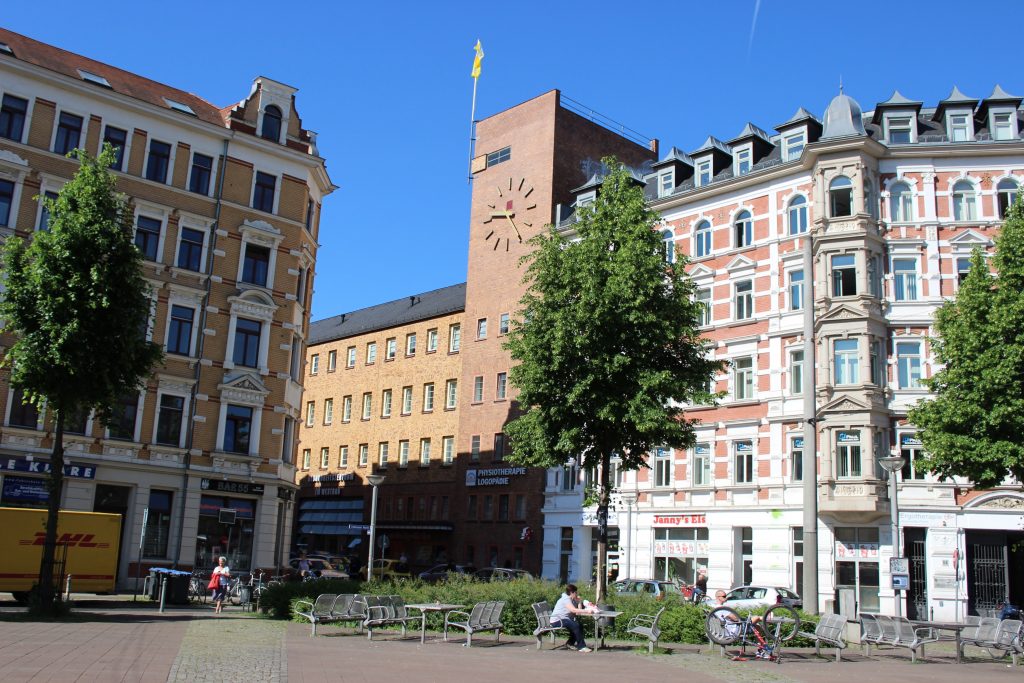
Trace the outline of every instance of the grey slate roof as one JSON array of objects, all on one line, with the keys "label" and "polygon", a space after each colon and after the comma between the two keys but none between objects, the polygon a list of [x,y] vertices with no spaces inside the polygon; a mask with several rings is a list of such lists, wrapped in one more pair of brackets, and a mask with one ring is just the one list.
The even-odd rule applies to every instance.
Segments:
[{"label": "grey slate roof", "polygon": [[767,142],[769,141],[769,135],[764,131],[752,123],[748,122],[738,136],[728,141],[728,144],[732,144],[739,141],[754,137],[760,138]]},{"label": "grey slate roof", "polygon": [[693,160],[685,153],[674,146],[669,150],[667,155],[657,162],[652,165],[652,168],[659,168],[674,162],[681,163],[691,166],[693,166]]},{"label": "grey slate roof", "polygon": [[847,95],[840,93],[831,102],[825,113],[823,133],[820,139],[836,138],[857,135],[862,136],[866,135],[861,107],[857,102]]},{"label": "grey slate roof", "polygon": [[959,90],[957,86],[954,86],[953,90],[947,98],[939,102],[932,118],[937,121],[942,120],[945,110],[950,107],[960,106],[961,107],[970,107],[973,112],[979,101],[978,99],[969,97],[965,95]]},{"label": "grey slate roof", "polygon": [[997,84],[990,95],[985,100],[992,102],[1016,102],[1018,107],[1021,102],[1021,98],[1010,94],[1004,91],[999,84]]},{"label": "grey slate roof", "polygon": [[887,109],[914,109],[918,111],[922,108],[923,102],[911,100],[902,95],[898,90],[895,90],[888,100],[877,104],[873,114],[872,123],[879,123],[882,118],[882,113]]},{"label": "grey slate roof", "polygon": [[774,129],[781,132],[784,129],[791,126],[809,119],[821,124],[821,120],[819,119],[813,114],[801,106],[789,120],[774,126]]},{"label": "grey slate roof", "polygon": [[726,155],[732,156],[731,150],[722,142],[713,136],[708,136],[702,145],[696,150],[690,154],[691,158],[697,156],[706,151],[714,151],[716,150]]},{"label": "grey slate roof", "polygon": [[454,285],[419,294],[313,322],[310,326],[309,345],[314,345],[330,341],[352,337],[369,332],[437,317],[465,310],[465,282]]}]

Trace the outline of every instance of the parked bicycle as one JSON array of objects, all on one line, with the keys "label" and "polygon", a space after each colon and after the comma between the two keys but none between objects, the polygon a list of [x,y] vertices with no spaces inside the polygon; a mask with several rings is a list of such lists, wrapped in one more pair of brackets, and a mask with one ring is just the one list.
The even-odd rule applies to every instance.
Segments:
[{"label": "parked bicycle", "polygon": [[190,578],[188,598],[190,602],[198,602],[205,604],[207,600],[210,596],[210,592],[206,585],[209,583],[209,574],[199,571],[193,571]]},{"label": "parked bicycle", "polygon": [[747,614],[742,616],[731,608],[722,606],[712,609],[705,619],[705,633],[711,642],[725,646],[739,644],[741,648],[741,656],[745,656],[747,645],[757,646],[755,657],[778,663],[781,659],[781,644],[791,640],[798,634],[800,622],[798,613],[791,607],[779,604],[768,609],[763,616]]}]

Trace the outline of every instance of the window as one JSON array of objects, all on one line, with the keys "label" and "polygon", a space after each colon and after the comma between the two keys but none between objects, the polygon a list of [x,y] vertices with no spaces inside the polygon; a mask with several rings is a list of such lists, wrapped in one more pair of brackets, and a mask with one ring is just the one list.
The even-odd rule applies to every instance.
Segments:
[{"label": "window", "polygon": [[276,183],[276,177],[263,172],[257,171],[253,195],[252,208],[269,213],[273,212]]},{"label": "window", "polygon": [[[113,420],[108,426],[108,434],[111,439],[134,441],[135,437],[135,432],[138,413],[138,394],[129,394],[122,397],[113,408]],[[19,404],[15,402],[15,407]],[[34,423],[30,426],[35,427]]]},{"label": "window", "polygon": [[160,183],[166,183],[170,161],[171,149],[170,144],[155,140],[150,140],[148,159],[146,169],[146,179]]},{"label": "window", "polygon": [[160,259],[158,254],[162,222],[156,219],[141,215],[137,218],[135,237],[135,243],[146,260],[157,262]]},{"label": "window", "polygon": [[922,387],[921,378],[922,363],[921,358],[921,342],[898,342],[895,346],[898,373],[898,385],[900,389],[918,389]]},{"label": "window", "polygon": [[903,480],[909,480],[911,479],[922,480],[926,478],[928,471],[920,462],[924,457],[924,453],[921,447],[921,440],[914,434],[908,434],[904,433],[899,435],[900,449],[901,454],[905,461],[904,466],[901,471],[901,476]]},{"label": "window", "polygon": [[472,435],[471,440],[471,449],[470,453],[472,461],[479,461],[480,457],[481,443],[479,435]]},{"label": "window", "polygon": [[754,474],[753,463],[753,451],[752,440],[735,441],[733,445],[734,455],[734,479],[735,483],[752,483]]},{"label": "window", "polygon": [[421,467],[425,467],[429,466],[430,459],[431,443],[429,438],[424,438],[420,440],[420,463]]},{"label": "window", "polygon": [[970,271],[971,261],[969,257],[961,257],[956,259],[957,277],[958,285],[962,285]]},{"label": "window", "polygon": [[394,338],[387,338],[385,344],[385,359],[391,361],[389,360],[394,360],[397,354],[397,340]]},{"label": "window", "polygon": [[789,280],[789,308],[792,312],[803,308],[804,292],[804,271],[801,269],[788,272]]},{"label": "window", "polygon": [[499,334],[504,335],[509,333],[510,327],[510,313],[501,313],[499,319]]},{"label": "window", "polygon": [[339,446],[339,468],[348,468],[348,455],[349,451],[348,446]]},{"label": "window", "polygon": [[853,296],[857,294],[856,279],[856,271],[855,256],[852,254],[840,254],[831,256],[832,278],[832,293],[834,297],[840,297]]},{"label": "window", "polygon": [[834,343],[834,353],[835,359],[834,380],[836,385],[845,385],[858,384],[859,378],[858,339],[837,339]]},{"label": "window", "polygon": [[11,218],[11,210],[13,202],[14,187],[14,183],[6,180],[0,179],[0,226],[9,226]]},{"label": "window", "polygon": [[359,466],[366,467],[368,463],[368,444],[359,444]]},{"label": "window", "polygon": [[302,469],[306,470],[310,469],[311,461],[311,453],[310,449],[303,449],[302,454]]},{"label": "window", "polygon": [[329,447],[322,447],[320,453],[320,469],[327,469],[329,466]]},{"label": "window", "polygon": [[674,172],[672,169],[668,169],[659,174],[658,179],[658,197],[665,197],[672,193],[675,185],[674,180]]},{"label": "window", "polygon": [[425,383],[423,389],[423,411],[425,412],[432,411],[434,406],[434,383]]},{"label": "window", "polygon": [[953,215],[954,221],[971,221],[977,219],[977,212],[976,197],[974,186],[968,181],[958,181],[953,188]]},{"label": "window", "polygon": [[710,183],[712,179],[712,163],[711,159],[705,159],[697,162],[697,165],[695,179],[695,186],[698,187],[706,185]]},{"label": "window", "polygon": [[891,218],[893,222],[908,222],[913,221],[914,217],[913,212],[913,199],[909,186],[904,183],[897,183],[890,188],[890,196]]},{"label": "window", "polygon": [[912,301],[917,300],[917,260],[913,258],[907,259],[893,259],[894,287],[894,296],[896,301]]},{"label": "window", "polygon": [[806,143],[806,136],[804,131],[799,132],[786,135],[783,139],[783,159],[785,162],[792,161],[799,159]]},{"label": "window", "polygon": [[311,231],[315,205],[312,199],[308,199],[307,204],[305,218],[305,227],[307,231]]},{"label": "window", "polygon": [[262,128],[260,136],[265,139],[276,142],[280,142],[280,135],[282,120],[282,111],[275,105],[268,105],[263,112]]},{"label": "window", "polygon": [[390,417],[392,414],[392,402],[393,404],[392,395],[393,393],[391,389],[386,389],[382,391],[381,412],[381,417],[386,418]]},{"label": "window", "polygon": [[446,465],[451,465],[454,460],[454,436],[445,436],[442,440],[442,463]]},{"label": "window", "polygon": [[28,104],[27,100],[11,95],[5,94],[0,105],[0,137],[21,143],[22,139]]},{"label": "window", "polygon": [[83,122],[82,117],[65,112],[60,114],[58,126],[54,146],[54,152],[61,155],[66,155],[74,149],[78,147],[82,130]]},{"label": "window", "polygon": [[427,345],[426,352],[431,353],[436,352],[438,344],[438,330],[435,328],[427,330]]},{"label": "window", "polygon": [[164,558],[168,557],[167,549],[171,526],[173,492],[151,489],[149,495],[148,515],[146,519],[145,534],[145,544],[143,550],[143,558]]},{"label": "window", "polygon": [[829,188],[829,195],[830,217],[842,217],[852,215],[853,203],[853,190],[852,181],[848,178],[844,176],[838,176],[831,181]]},{"label": "window", "polygon": [[735,172],[737,176],[746,174],[750,172],[752,164],[752,151],[750,147],[744,147],[744,148],[736,150],[734,154]]},{"label": "window", "polygon": [[[36,429],[39,418],[39,414],[35,405],[29,402],[25,402],[25,398],[23,390],[19,389],[13,389],[11,397],[10,414],[8,423],[12,426],[22,427],[30,429]],[[134,430],[134,412],[133,414],[131,431],[127,438],[133,438]],[[133,402],[133,407],[137,404],[136,397],[132,397]],[[113,427],[111,427],[111,436],[113,436]],[[117,407],[115,407],[115,418],[116,416]]]},{"label": "window", "polygon": [[167,394],[162,394],[160,402],[155,439],[157,444],[179,447],[180,445],[185,399],[183,397]]},{"label": "window", "polygon": [[493,446],[493,458],[496,462],[504,460],[506,442],[504,433],[497,433],[494,435]]},{"label": "window", "polygon": [[791,481],[798,482],[803,480],[803,454],[804,442],[802,436],[795,436],[790,438],[790,475]]},{"label": "window", "polygon": [[808,229],[808,221],[807,202],[805,196],[799,195],[791,200],[788,207],[789,236],[806,233]]},{"label": "window", "polygon": [[369,365],[375,363],[376,359],[377,351],[377,347],[376,342],[369,342],[366,346],[366,364]]},{"label": "window", "polygon": [[324,416],[323,421],[324,425],[331,425],[333,422],[333,398],[326,398],[324,401]]},{"label": "window", "polygon": [[507,372],[502,372],[498,374],[497,372],[495,398],[497,400],[503,400],[507,398]]},{"label": "window", "polygon": [[735,284],[734,302],[735,320],[745,320],[753,317],[753,301],[752,280],[745,280]]},{"label": "window", "polygon": [[836,450],[837,456],[837,478],[861,477],[861,460],[860,431],[838,431],[837,436],[837,446]]},{"label": "window", "polygon": [[409,440],[401,440],[399,443],[399,454],[398,465],[400,468],[404,468],[408,467],[409,453]]},{"label": "window", "polygon": [[709,443],[697,443],[694,448],[693,459],[693,473],[692,477],[694,486],[705,486],[711,484],[711,451]]},{"label": "window", "polygon": [[754,369],[752,357],[737,358],[734,362],[734,398],[737,400],[747,400],[754,397]]},{"label": "window", "polygon": [[712,250],[712,235],[711,224],[705,220],[698,223],[695,230],[695,251],[697,258],[705,257],[710,255]]},{"label": "window", "polygon": [[674,464],[672,456],[673,452],[667,448],[657,448],[654,455],[655,465],[655,487],[667,487],[672,485],[672,471]]},{"label": "window", "polygon": [[182,226],[179,244],[177,263],[177,267],[182,269],[199,272],[201,268],[204,239],[205,237],[203,232]]},{"label": "window", "polygon": [[736,218],[734,224],[734,246],[738,248],[750,246],[752,242],[752,221],[750,213],[746,211],[742,211]]},{"label": "window", "polygon": [[[742,572],[742,576],[738,578],[737,583],[746,584],[752,583],[753,549],[753,531],[752,527],[742,527],[737,530],[739,543],[740,557],[740,568]],[[756,588],[751,591],[750,597],[763,597],[756,594]]]},{"label": "window", "polygon": [[356,363],[356,346],[351,346],[347,348],[346,355],[346,368],[353,368]]},{"label": "window", "polygon": [[458,324],[452,324],[449,329],[449,352],[452,353],[459,352],[461,341],[461,326]]},{"label": "window", "polygon": [[110,166],[110,170],[122,171],[124,166],[124,157],[127,141],[127,132],[122,129],[110,126],[105,126],[103,143],[109,143],[113,148],[115,152],[115,160]]},{"label": "window", "polygon": [[971,140],[971,129],[970,116],[967,114],[950,114],[948,117],[949,139],[953,142],[964,142]]},{"label": "window", "polygon": [[235,333],[233,362],[237,365],[254,368],[258,367],[259,348],[262,325],[259,321],[243,318],[237,318]]},{"label": "window", "polygon": [[871,380],[874,385],[882,387],[885,382],[884,374],[885,368],[881,352],[881,344],[877,341],[871,341],[869,347]]},{"label": "window", "polygon": [[1016,182],[1011,179],[1002,179],[997,186],[997,192],[998,214],[1000,218],[1005,218],[1008,210],[1016,201],[1019,188]]},{"label": "window", "polygon": [[487,334],[487,318],[482,318],[477,320],[477,338],[482,339],[486,338]]},{"label": "window", "polygon": [[319,354],[312,354],[310,362],[310,375],[317,375],[319,370]]},{"label": "window", "polygon": [[379,447],[378,466],[382,468],[386,468],[388,463],[389,449],[389,442],[380,442]]},{"label": "window", "polygon": [[270,257],[270,248],[250,243],[246,243],[241,278],[243,282],[263,287],[267,285]]},{"label": "window", "polygon": [[868,281],[870,295],[876,297],[880,297],[883,289],[882,282],[882,274],[880,265],[881,261],[879,255],[872,255],[867,258]]},{"label": "window", "polygon": [[209,156],[197,153],[193,153],[192,164],[189,182],[189,191],[203,195],[208,195],[212,170],[213,159]]},{"label": "window", "polygon": [[789,393],[792,395],[799,395],[803,393],[804,350],[791,350],[789,353]]},{"label": "window", "polygon": [[191,344],[195,310],[188,307],[177,305],[171,305],[171,315],[166,344],[167,352],[191,357]]},{"label": "window", "polygon": [[486,162],[487,168],[507,161],[510,159],[511,151],[511,147],[506,147],[497,151],[487,154]]},{"label": "window", "polygon": [[[50,211],[47,202],[41,199],[40,202],[40,211],[39,222],[37,228],[38,231],[49,231],[50,215]],[[55,203],[59,196],[58,193],[50,191],[45,191],[42,197]]]},{"label": "window", "polygon": [[887,124],[888,140],[890,144],[904,144],[912,142],[912,131],[911,118],[907,117],[891,117],[886,119]]},{"label": "window", "polygon": [[412,386],[405,386],[402,391],[402,414],[407,415],[412,412],[413,392]]},{"label": "window", "polygon": [[312,427],[315,422],[315,401],[308,401],[306,405],[306,418],[305,423],[307,427]]},{"label": "window", "polygon": [[702,326],[707,326],[711,324],[712,320],[711,288],[701,288],[696,290],[696,300],[701,306],[700,318],[698,324]]},{"label": "window", "polygon": [[446,397],[445,408],[449,410],[457,408],[457,379],[449,379],[446,383]]},{"label": "window", "polygon": [[372,393],[368,392],[363,394],[362,411],[362,420],[369,420],[372,413]]},{"label": "window", "polygon": [[[992,113],[992,138],[995,140],[1011,140],[1014,136],[1013,115],[1009,113]],[[0,134],[2,134],[2,126],[0,126]]]},{"label": "window", "polygon": [[475,376],[474,379],[473,402],[477,403],[482,401],[483,397],[483,392],[484,380],[483,376]]},{"label": "window", "polygon": [[406,355],[411,356],[415,355],[416,351],[416,346],[417,338],[415,333],[411,333],[406,335]]},{"label": "window", "polygon": [[337,363],[337,354],[336,350],[332,350],[328,352],[328,357],[327,372],[335,372]]},{"label": "window", "polygon": [[346,423],[351,421],[352,411],[352,396],[343,396],[343,402],[342,421]]},{"label": "window", "polygon": [[253,407],[228,404],[227,409],[224,440],[224,450],[230,452],[248,454],[250,446],[250,437],[253,415]]}]

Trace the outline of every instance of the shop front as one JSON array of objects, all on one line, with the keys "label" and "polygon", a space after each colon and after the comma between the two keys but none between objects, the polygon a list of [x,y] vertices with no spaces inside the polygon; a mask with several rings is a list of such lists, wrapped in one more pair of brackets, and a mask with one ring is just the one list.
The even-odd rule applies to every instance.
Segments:
[{"label": "shop front", "polygon": [[264,492],[263,484],[203,479],[201,483],[202,491],[196,534],[195,568],[208,569],[216,565],[219,557],[224,556],[235,574],[252,570],[255,526],[257,517],[257,502]]},{"label": "shop front", "polygon": [[691,515],[655,515],[653,530],[654,544],[653,549],[654,565],[653,578],[663,580],[677,580],[689,585],[695,584],[698,570],[707,568],[710,554],[709,533],[705,514],[693,514]]}]

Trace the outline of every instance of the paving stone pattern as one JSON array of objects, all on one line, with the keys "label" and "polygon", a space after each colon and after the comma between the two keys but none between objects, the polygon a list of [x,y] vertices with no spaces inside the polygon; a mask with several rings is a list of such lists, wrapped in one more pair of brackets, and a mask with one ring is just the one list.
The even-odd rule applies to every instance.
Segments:
[{"label": "paving stone pattern", "polygon": [[249,617],[234,618],[228,613],[218,616],[211,614],[206,618],[198,618],[190,622],[181,644],[180,650],[167,678],[168,683],[204,682],[217,683],[273,683],[287,681],[287,655],[284,637],[287,623]]}]

